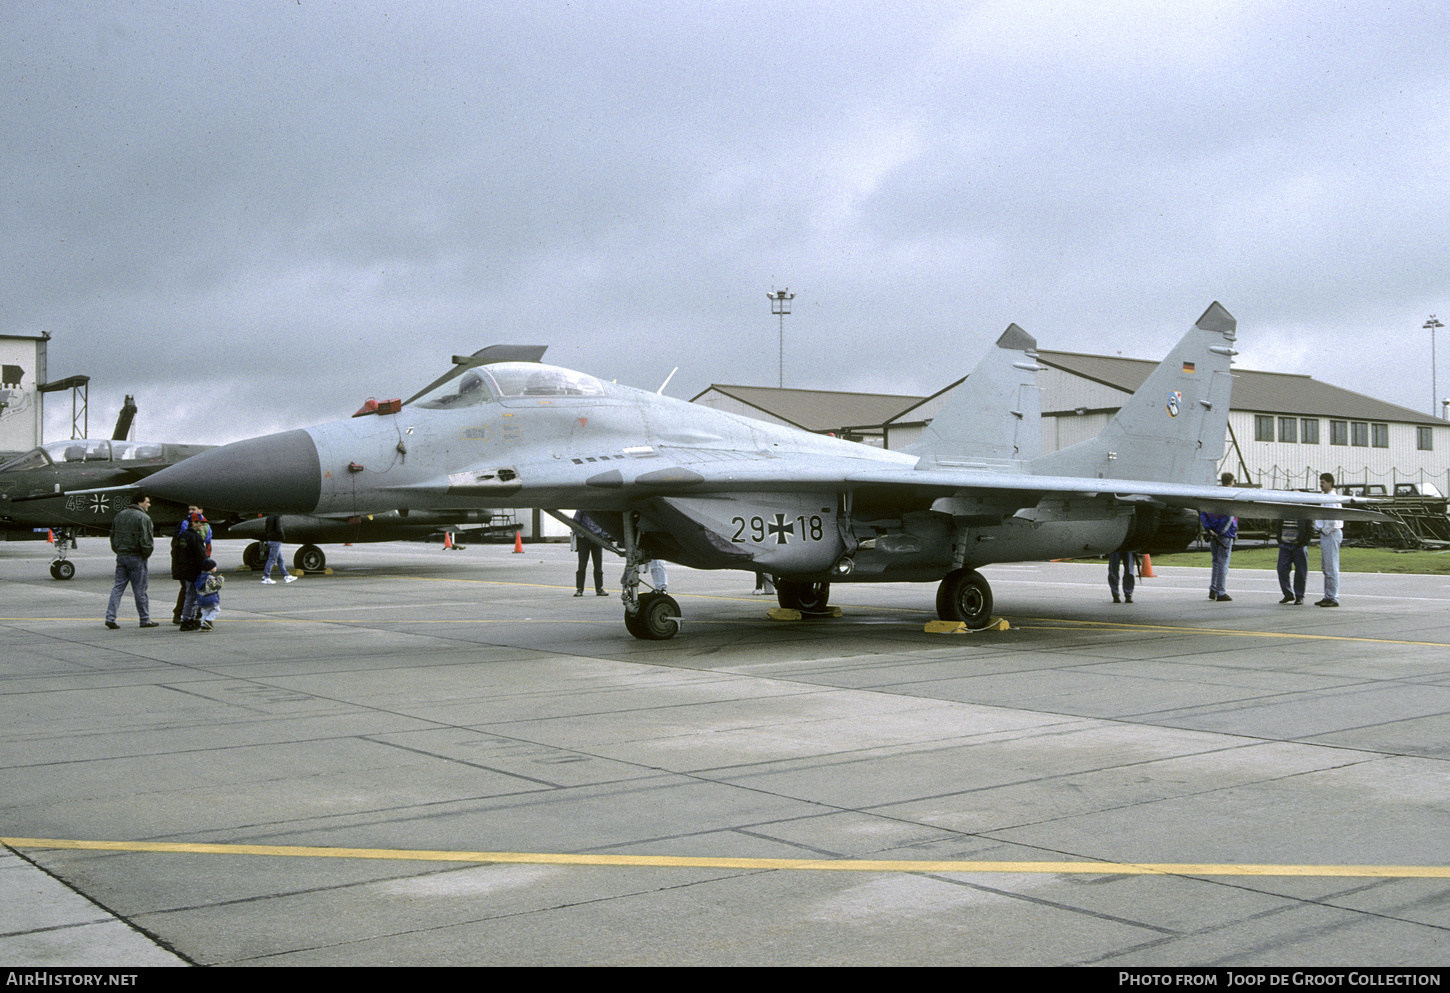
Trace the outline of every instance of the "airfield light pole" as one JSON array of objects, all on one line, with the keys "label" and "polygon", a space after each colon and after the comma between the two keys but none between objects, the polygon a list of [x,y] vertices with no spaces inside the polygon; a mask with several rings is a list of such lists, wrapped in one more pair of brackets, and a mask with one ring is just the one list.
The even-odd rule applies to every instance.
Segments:
[{"label": "airfield light pole", "polygon": [[1431,412],[1433,417],[1439,399],[1436,370],[1436,357],[1435,342],[1436,330],[1444,326],[1433,313],[1422,327],[1430,332],[1432,348],[1432,403]]},{"label": "airfield light pole", "polygon": [[775,291],[766,294],[771,301],[772,314],[779,316],[778,363],[778,387],[783,388],[783,324],[784,316],[791,313],[791,302],[794,296],[787,288]]}]

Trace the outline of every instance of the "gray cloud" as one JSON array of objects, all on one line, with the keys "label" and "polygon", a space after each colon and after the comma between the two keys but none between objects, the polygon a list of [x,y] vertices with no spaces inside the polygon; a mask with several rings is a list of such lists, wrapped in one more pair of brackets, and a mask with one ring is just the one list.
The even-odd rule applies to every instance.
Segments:
[{"label": "gray cloud", "polygon": [[688,396],[713,381],[774,383],[777,334],[764,291],[785,285],[797,292],[785,372],[791,385],[930,392],[966,370],[1008,322],[1020,322],[1047,347],[1156,357],[1215,298],[1240,318],[1244,366],[1302,372],[1424,410],[1429,398],[1425,314],[1448,310],[1442,163],[1450,150],[1443,49],[1448,16],[1433,8],[1302,3],[986,2],[902,10],[897,4],[365,3],[110,3],[15,5],[0,50],[0,118],[8,144],[0,188],[0,319],[11,333],[52,332],[51,373],[93,376],[92,405],[108,421],[124,391],[138,394],[143,434],[213,442],[350,413],[366,396],[406,396],[460,353],[500,340],[549,343],[551,359],[652,390],[678,364],[671,393]]}]

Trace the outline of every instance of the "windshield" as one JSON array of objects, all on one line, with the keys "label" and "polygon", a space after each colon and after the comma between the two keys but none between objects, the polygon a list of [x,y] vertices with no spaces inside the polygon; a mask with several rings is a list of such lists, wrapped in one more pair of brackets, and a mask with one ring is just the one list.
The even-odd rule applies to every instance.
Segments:
[{"label": "windshield", "polygon": [[22,471],[43,468],[51,464],[51,460],[43,449],[37,448],[14,458],[0,466],[0,471]]},{"label": "windshield", "polygon": [[559,367],[535,363],[500,363],[468,370],[460,376],[438,387],[415,402],[417,406],[429,409],[452,409],[475,406],[499,398],[522,397],[593,397],[605,395],[603,385],[592,376]]},{"label": "windshield", "polygon": [[430,409],[450,409],[468,407],[488,402],[494,397],[486,380],[477,369],[471,369],[459,377],[441,385],[417,400],[415,405]]}]

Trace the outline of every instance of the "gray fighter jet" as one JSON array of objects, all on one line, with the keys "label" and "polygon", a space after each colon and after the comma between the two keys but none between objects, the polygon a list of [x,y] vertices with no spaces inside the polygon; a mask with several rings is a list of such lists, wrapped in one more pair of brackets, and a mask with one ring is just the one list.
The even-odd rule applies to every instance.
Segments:
[{"label": "gray fighter jet", "polygon": [[[1218,487],[1213,480],[1225,443],[1237,322],[1215,302],[1098,437],[1054,453],[1041,454],[1034,340],[1014,324],[954,392],[913,450],[887,451],[715,411],[541,363],[542,346],[493,346],[465,359],[422,394],[367,416],[236,442],[159,472],[148,481],[148,491],[170,499],[246,511],[356,515],[397,508],[429,510],[490,506],[584,509],[624,551],[623,595],[626,628],[638,638],[674,637],[682,615],[672,596],[640,592],[639,564],[656,557],[695,568],[758,571],[775,576],[781,606],[812,612],[826,608],[832,582],[936,581],[939,617],[980,627],[990,619],[993,593],[976,568],[991,563],[1098,555],[1120,549],[1160,553],[1183,550],[1196,534],[1198,510],[1267,518],[1304,516],[1305,506],[1344,499],[1333,495]],[[1343,509],[1334,516],[1353,519],[1373,512]]]}]

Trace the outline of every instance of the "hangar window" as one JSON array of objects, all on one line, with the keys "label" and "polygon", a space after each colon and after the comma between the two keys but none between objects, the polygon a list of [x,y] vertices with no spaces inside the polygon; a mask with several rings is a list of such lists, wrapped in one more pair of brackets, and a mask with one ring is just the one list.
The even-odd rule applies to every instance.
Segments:
[{"label": "hangar window", "polygon": [[1371,431],[1371,443],[1372,447],[1381,448],[1389,448],[1389,433],[1387,424],[1376,423],[1370,425]]},{"label": "hangar window", "polygon": [[1278,440],[1281,442],[1293,443],[1297,442],[1297,430],[1298,422],[1296,418],[1292,417],[1280,417],[1278,423]]},{"label": "hangar window", "polygon": [[1301,442],[1305,444],[1311,444],[1315,445],[1319,444],[1319,429],[1320,423],[1317,418],[1306,418],[1301,420],[1300,424],[1301,430]]},{"label": "hangar window", "polygon": [[1335,420],[1330,420],[1330,444],[1338,446],[1347,446],[1349,442],[1348,433],[1348,422]]},{"label": "hangar window", "polygon": [[1351,422],[1350,426],[1351,432],[1351,447],[1369,447],[1369,425],[1365,422]]},{"label": "hangar window", "polygon": [[1417,450],[1424,451],[1433,451],[1433,428],[1429,427],[1417,427]]},{"label": "hangar window", "polygon": [[1266,415],[1255,415],[1255,441],[1273,442],[1275,438],[1274,429],[1274,417]]}]

